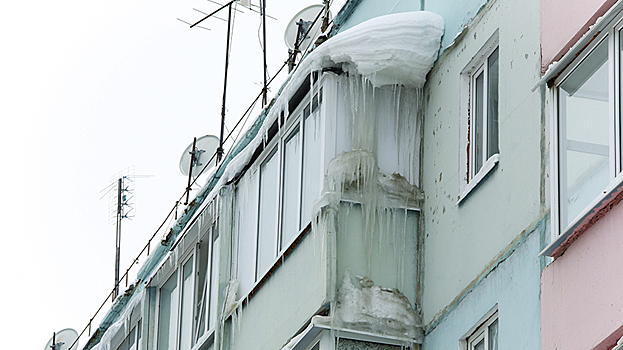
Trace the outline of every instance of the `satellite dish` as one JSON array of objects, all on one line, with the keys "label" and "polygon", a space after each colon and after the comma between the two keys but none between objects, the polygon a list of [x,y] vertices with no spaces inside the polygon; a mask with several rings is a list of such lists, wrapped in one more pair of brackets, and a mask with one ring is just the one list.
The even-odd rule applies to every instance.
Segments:
[{"label": "satellite dish", "polygon": [[78,334],[74,329],[68,328],[55,333],[51,339],[47,343],[44,350],[76,350],[79,349]]},{"label": "satellite dish", "polygon": [[[285,30],[284,39],[287,47],[291,50],[295,49],[297,38],[299,35],[299,43],[298,47],[299,51],[305,51],[316,39],[321,33],[322,20],[319,18],[310,30],[308,31],[309,27],[320,13],[325,9],[324,5],[312,5],[298,12],[290,21]],[[328,17],[329,16],[328,20],[332,19],[329,11]],[[304,38],[305,33],[309,34]],[[299,29],[302,32],[299,34]]]},{"label": "satellite dish", "polygon": [[193,151],[193,142],[189,145],[181,156],[179,165],[181,173],[188,176],[192,168],[192,176],[196,177],[203,169],[212,167],[216,162],[216,157],[213,157],[220,144],[218,137],[211,135],[207,135],[196,139],[195,146],[194,160],[191,167],[191,162]]}]

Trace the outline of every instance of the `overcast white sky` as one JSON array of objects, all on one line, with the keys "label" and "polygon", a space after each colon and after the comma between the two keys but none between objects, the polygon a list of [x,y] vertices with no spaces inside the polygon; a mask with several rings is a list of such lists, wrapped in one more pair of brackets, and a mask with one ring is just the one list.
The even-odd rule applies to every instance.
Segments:
[{"label": "overcast white sky", "polygon": [[[0,255],[2,270],[0,337],[4,349],[42,349],[54,331],[72,327],[81,332],[113,286],[115,230],[108,217],[108,197],[100,199],[112,176],[132,165],[137,174],[154,176],[135,180],[136,217],[123,222],[121,262],[122,273],[156,229],[185,189],[186,179],[178,170],[180,155],[196,135],[219,134],[226,23],[214,18],[204,23],[212,30],[192,29],[175,18],[193,22],[204,16],[192,8],[210,12],[219,6],[204,0],[69,0],[4,1],[0,6],[0,118],[0,159],[2,166],[0,192],[0,216],[3,251]],[[262,62],[258,36],[259,14],[244,10],[237,14],[230,65],[227,123],[231,128],[259,91],[262,79]],[[269,73],[274,74],[288,56],[282,34],[291,17],[299,10],[321,0],[267,0],[267,12],[279,20],[268,20]],[[334,15],[345,0],[336,0],[332,8]]]}]

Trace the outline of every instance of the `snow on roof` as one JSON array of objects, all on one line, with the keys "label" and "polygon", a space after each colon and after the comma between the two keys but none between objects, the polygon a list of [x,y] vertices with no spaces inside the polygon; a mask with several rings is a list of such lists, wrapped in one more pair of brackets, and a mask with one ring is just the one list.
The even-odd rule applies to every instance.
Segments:
[{"label": "snow on roof", "polygon": [[317,48],[300,64],[299,70],[308,71],[341,64],[347,66],[347,71],[365,76],[376,86],[391,85],[402,85],[419,88],[423,86],[426,80],[426,75],[436,60],[444,30],[444,22],[442,17],[431,12],[423,11],[417,11],[380,16],[369,20],[336,35]]}]

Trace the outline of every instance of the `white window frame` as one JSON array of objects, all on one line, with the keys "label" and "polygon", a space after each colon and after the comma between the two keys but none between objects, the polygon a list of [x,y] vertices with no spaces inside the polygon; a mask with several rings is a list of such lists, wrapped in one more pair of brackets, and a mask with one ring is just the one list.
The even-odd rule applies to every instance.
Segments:
[{"label": "white window frame", "polygon": [[[160,310],[161,290],[173,275],[176,274],[178,294],[177,304],[174,309],[171,305],[171,312],[177,312],[177,323],[175,326],[175,331],[174,335],[175,339],[175,345],[174,349],[167,349],[170,350],[174,350],[179,349],[180,345],[181,310],[183,298],[183,266],[195,257],[194,250],[186,253],[171,270],[166,275],[158,285],[157,288],[157,294],[156,298],[157,302],[154,338],[155,349],[158,349],[159,344],[160,318]],[[196,262],[193,262],[193,269],[192,276],[194,277],[195,273],[194,269]],[[194,278],[192,280],[193,292],[194,290]],[[193,305],[194,303],[194,297],[193,299]]]},{"label": "white window frame", "polygon": [[[541,253],[547,255],[552,251],[578,227],[580,223],[593,214],[594,209],[600,206],[609,197],[611,193],[623,184],[622,163],[623,151],[621,147],[621,118],[623,114],[621,107],[621,86],[623,78],[621,74],[621,49],[621,35],[623,35],[623,11],[613,18],[601,32],[591,42],[584,46],[582,52],[564,70],[554,81],[549,97],[553,102],[550,109],[553,120],[551,129],[552,143],[551,155],[553,160],[552,169],[552,244]],[[560,197],[565,193],[560,189],[564,181],[560,173],[561,169],[560,163],[562,150],[560,146],[560,130],[562,126],[559,113],[559,87],[567,77],[571,76],[582,62],[593,53],[594,49],[605,40],[608,40],[609,88],[609,128],[608,132],[609,138],[609,184],[574,218],[569,220],[566,226],[562,222],[564,209],[562,205],[565,199]],[[566,55],[577,54],[577,52],[570,52]]]},{"label": "white window frame", "polygon": [[[257,185],[255,189],[246,188],[247,191],[254,190],[258,192],[258,212],[255,239],[255,271],[255,281],[251,290],[253,290],[266,273],[258,271],[259,247],[259,226],[261,213],[260,204],[262,198],[260,191],[262,172],[262,165],[276,152],[274,156],[278,158],[279,177],[277,205],[276,226],[277,235],[273,249],[273,259],[270,264],[271,268],[281,258],[296,239],[308,226],[301,223],[302,217],[301,211],[303,196],[303,156],[305,152],[304,145],[307,132],[305,125],[305,113],[308,108],[311,117],[313,113],[320,113],[322,119],[325,103],[323,93],[322,75],[319,75],[318,79],[314,81],[309,91],[294,110],[279,127],[277,134],[268,143],[258,158],[248,171],[258,172],[253,176],[258,176]],[[298,195],[296,215],[297,228],[298,232],[285,242],[282,227],[283,204],[284,198],[284,169],[285,147],[286,142],[298,128],[300,140],[300,152],[297,164],[299,178],[297,191]],[[316,98],[318,103],[312,111],[312,106]],[[239,238],[239,232],[237,232],[237,239]],[[283,122],[279,118],[278,123]]]},{"label": "white window frame", "polygon": [[[497,29],[467,65],[461,73],[461,135],[465,135],[461,139],[461,171],[463,175],[460,184],[459,205],[471,192],[495,167],[499,161],[500,157],[499,151],[491,156],[487,157],[489,144],[487,131],[488,125],[488,64],[489,58],[497,49],[499,61],[499,33]],[[482,165],[478,171],[474,171],[475,157],[475,116],[476,96],[475,81],[482,72],[483,76],[483,134],[483,153]],[[499,126],[498,128],[498,148],[500,139]],[[499,88],[500,74],[498,70],[498,92]],[[498,101],[498,124],[500,117]]]},{"label": "white window frame", "polygon": [[[191,343],[191,349],[195,350],[203,346],[205,342],[213,338],[213,334],[217,324],[211,324],[210,319],[213,315],[218,314],[218,310],[212,310],[210,306],[212,287],[212,283],[216,283],[218,288],[218,281],[212,281],[212,270],[219,267],[213,265],[213,259],[216,254],[217,261],[219,257],[219,251],[215,251],[215,244],[217,239],[220,239],[220,233],[217,231],[215,223],[210,223],[200,234],[200,238],[196,245],[193,256],[195,260],[193,274],[193,309]],[[204,240],[208,240],[208,249],[207,264],[205,274],[205,293],[206,312],[205,329],[204,327],[203,335],[196,339],[200,320],[197,308],[199,300],[201,297],[198,292],[199,288],[196,284],[199,272],[199,267],[200,242]]]},{"label": "white window frame", "polygon": [[[142,321],[140,318],[136,323],[132,325],[126,335],[122,342],[115,347],[116,350],[121,350],[122,345],[127,341],[129,341],[131,336],[133,336],[134,343],[132,347],[127,349],[132,350],[142,350]],[[134,335],[131,331],[135,331]]]},{"label": "white window frame", "polygon": [[[173,247],[173,249],[180,249],[180,258],[176,265],[172,266],[154,286],[157,287],[155,321],[153,339],[154,349],[158,349],[158,342],[160,326],[160,311],[161,289],[176,272],[177,284],[179,297],[174,310],[177,314],[177,324],[175,325],[175,348],[167,350],[176,350],[180,348],[180,340],[182,309],[182,302],[191,302],[192,316],[189,321],[191,329],[190,349],[195,350],[205,346],[206,342],[213,341],[213,336],[215,324],[209,325],[210,314],[217,311],[208,310],[206,314],[205,328],[203,335],[197,339],[196,338],[199,316],[197,308],[198,296],[197,280],[199,269],[199,261],[198,257],[199,251],[199,243],[196,236],[189,235],[185,234],[183,238],[191,240],[190,244],[182,241],[178,241],[179,245]],[[197,217],[199,219],[188,225],[190,231],[196,228],[198,231],[199,241],[206,239],[209,240],[208,247],[208,253],[206,271],[207,287],[206,304],[209,309],[210,300],[212,265],[212,255],[217,254],[217,259],[219,252],[214,252],[214,235],[217,234],[214,222],[205,222],[208,215],[207,208],[202,214]],[[183,267],[190,262],[192,267],[190,287],[192,289],[191,300],[185,301],[183,298],[183,278],[184,276]],[[192,248],[183,248],[184,245]]]},{"label": "white window frame", "polygon": [[475,346],[479,344],[480,341],[484,339],[485,343],[485,347],[484,350],[490,350],[489,337],[489,327],[496,321],[498,321],[497,325],[498,329],[498,337],[497,339],[499,347],[499,332],[500,326],[498,314],[498,307],[496,305],[479,320],[474,326],[469,329],[459,341],[459,350],[475,350]]}]

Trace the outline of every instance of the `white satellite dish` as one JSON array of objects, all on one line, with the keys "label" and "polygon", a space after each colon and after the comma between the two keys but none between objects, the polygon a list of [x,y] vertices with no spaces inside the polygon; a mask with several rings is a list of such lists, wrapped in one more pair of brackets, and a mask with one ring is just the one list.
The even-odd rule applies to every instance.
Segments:
[{"label": "white satellite dish", "polygon": [[214,156],[220,144],[218,137],[211,135],[207,135],[196,139],[195,145],[195,156],[192,166],[191,162],[193,151],[193,142],[189,145],[181,156],[179,165],[181,173],[188,176],[192,168],[192,176],[195,177],[205,168],[209,168],[215,165],[216,161],[216,156]]},{"label": "white satellite dish", "polygon": [[75,350],[79,349],[78,334],[74,329],[68,328],[55,333],[53,337],[48,341],[44,349],[45,350]]},{"label": "white satellite dish", "polygon": [[[290,21],[285,30],[284,39],[287,47],[291,50],[295,49],[297,38],[299,35],[299,51],[304,52],[313,43],[321,33],[322,19],[322,14],[310,30],[309,27],[320,13],[325,9],[323,5],[312,5],[298,12]],[[329,16],[328,20],[331,20],[331,15],[329,11],[328,17]],[[305,33],[309,34],[304,38]],[[299,29],[302,32],[299,34]]]}]

